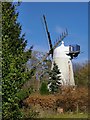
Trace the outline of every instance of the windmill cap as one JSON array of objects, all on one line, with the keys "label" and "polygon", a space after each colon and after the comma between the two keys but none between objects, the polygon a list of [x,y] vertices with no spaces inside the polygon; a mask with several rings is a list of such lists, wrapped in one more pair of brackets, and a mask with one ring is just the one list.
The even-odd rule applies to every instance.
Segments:
[{"label": "windmill cap", "polygon": [[64,45],[64,41],[62,41],[63,46]]}]

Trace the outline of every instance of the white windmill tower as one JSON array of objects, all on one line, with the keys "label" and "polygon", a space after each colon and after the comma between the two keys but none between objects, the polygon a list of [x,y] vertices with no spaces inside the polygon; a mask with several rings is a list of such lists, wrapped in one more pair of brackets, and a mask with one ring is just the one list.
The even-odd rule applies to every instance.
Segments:
[{"label": "white windmill tower", "polygon": [[63,40],[61,46],[57,47],[54,51],[53,58],[53,62],[54,62],[58,65],[58,69],[59,68],[61,73],[62,85],[70,85],[74,86],[75,85],[73,71],[72,60],[75,56],[76,58],[80,52],[80,46],[79,45],[75,45],[71,46],[73,45],[65,46]]},{"label": "white windmill tower", "polygon": [[[53,66],[53,62],[55,62],[58,66],[59,69],[61,73],[61,81],[62,85],[70,85],[74,86],[75,85],[73,71],[72,63],[72,59],[75,57],[77,57],[80,52],[80,46],[78,45],[74,45],[64,46],[63,38],[64,39],[68,34],[66,29],[66,32],[63,33],[61,37],[60,35],[60,41],[59,39],[53,47],[50,36],[50,32],[49,34],[48,29],[46,21],[44,14],[43,16],[46,28],[46,30],[48,37],[50,47],[50,51],[47,53],[45,57],[46,57],[51,54],[52,56],[52,68]],[[62,41],[61,47],[60,45],[58,48],[58,44],[59,45],[61,41]]]}]

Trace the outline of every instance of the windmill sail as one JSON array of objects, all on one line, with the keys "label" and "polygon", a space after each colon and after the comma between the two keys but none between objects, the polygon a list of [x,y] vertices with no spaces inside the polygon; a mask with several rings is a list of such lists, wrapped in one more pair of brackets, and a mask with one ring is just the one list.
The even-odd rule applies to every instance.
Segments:
[{"label": "windmill sail", "polygon": [[52,57],[53,59],[53,48],[51,40],[50,33],[49,33],[47,24],[46,19],[44,14],[43,17],[45,23],[46,31],[48,36],[49,46],[50,44],[50,49]]},{"label": "windmill sail", "polygon": [[63,42],[63,39],[68,35],[67,28],[65,33],[64,31],[64,35],[63,33],[61,37],[60,35],[60,40],[57,41],[53,48],[53,50],[59,45],[62,40]]}]

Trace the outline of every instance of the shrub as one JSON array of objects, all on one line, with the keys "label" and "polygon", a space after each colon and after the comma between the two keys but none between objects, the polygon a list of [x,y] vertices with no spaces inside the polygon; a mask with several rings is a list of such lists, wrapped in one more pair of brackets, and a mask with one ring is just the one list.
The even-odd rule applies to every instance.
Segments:
[{"label": "shrub", "polygon": [[49,94],[48,87],[47,89],[47,84],[44,82],[42,82],[40,89],[40,94],[43,94],[41,95],[45,94]]}]

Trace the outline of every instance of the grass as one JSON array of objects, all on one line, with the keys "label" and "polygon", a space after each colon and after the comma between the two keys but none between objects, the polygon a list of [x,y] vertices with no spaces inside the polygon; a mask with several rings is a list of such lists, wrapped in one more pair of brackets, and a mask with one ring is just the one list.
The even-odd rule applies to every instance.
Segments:
[{"label": "grass", "polygon": [[65,114],[51,114],[53,115],[47,114],[43,117],[46,118],[88,118],[88,114],[86,113],[77,113],[79,114],[73,113],[74,114],[67,113],[63,113]]}]

